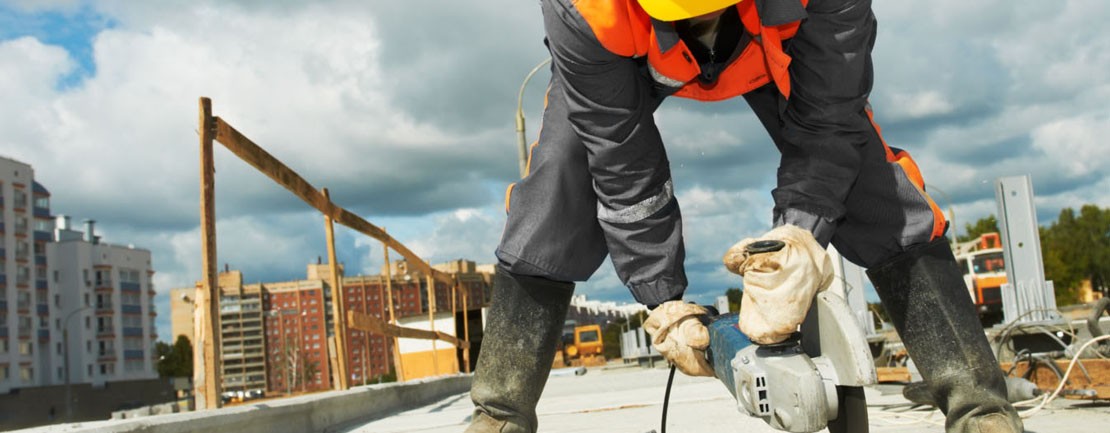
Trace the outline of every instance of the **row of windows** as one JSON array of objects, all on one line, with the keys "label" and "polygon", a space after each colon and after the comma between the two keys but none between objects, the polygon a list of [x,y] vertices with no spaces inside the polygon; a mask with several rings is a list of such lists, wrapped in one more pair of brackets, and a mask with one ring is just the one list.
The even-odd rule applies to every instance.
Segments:
[{"label": "row of windows", "polygon": [[[28,356],[33,355],[33,343],[28,341],[21,341],[18,345],[18,355]],[[10,349],[8,340],[5,337],[0,340],[0,354],[7,354]]]},{"label": "row of windows", "polygon": [[[27,366],[21,366],[19,370],[19,379],[24,382],[31,382],[34,378],[34,368]],[[0,364],[0,380],[8,380],[10,377],[10,373],[11,367],[4,364]]]}]

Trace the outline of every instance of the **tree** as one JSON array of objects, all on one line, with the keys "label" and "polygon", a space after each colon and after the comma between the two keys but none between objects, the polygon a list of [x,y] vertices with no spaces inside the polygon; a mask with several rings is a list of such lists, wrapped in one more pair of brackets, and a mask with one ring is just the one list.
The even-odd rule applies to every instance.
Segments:
[{"label": "tree", "polygon": [[1108,288],[1110,273],[1110,208],[1104,209],[1092,204],[1082,206],[1078,214],[1070,208],[1062,209],[1056,221],[1042,232],[1042,253],[1045,263],[1046,278],[1052,280],[1057,288],[1058,299],[1062,297],[1074,297],[1074,290],[1084,281],[1089,280],[1093,289],[1105,293]]},{"label": "tree", "polygon": [[977,220],[974,225],[970,224],[965,224],[965,229],[966,235],[958,237],[958,241],[965,242],[977,239],[980,235],[988,233],[1000,233],[997,218],[993,214]]},{"label": "tree", "polygon": [[187,337],[180,334],[172,346],[160,341],[155,344],[155,352],[159,357],[157,368],[160,377],[192,377],[193,371],[193,353],[192,346]]},{"label": "tree", "polygon": [[726,290],[726,295],[728,303],[729,308],[729,312],[721,312],[722,314],[730,312],[735,312],[739,313],[742,303],[743,291],[739,288],[730,288]]}]

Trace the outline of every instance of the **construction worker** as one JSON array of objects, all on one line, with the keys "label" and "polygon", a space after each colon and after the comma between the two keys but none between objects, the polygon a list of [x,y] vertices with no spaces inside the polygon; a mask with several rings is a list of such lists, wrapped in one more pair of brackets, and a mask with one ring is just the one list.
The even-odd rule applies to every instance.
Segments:
[{"label": "construction worker", "polygon": [[[546,382],[575,282],[587,280],[609,254],[619,276],[638,301],[654,309],[645,327],[664,356],[688,375],[714,375],[705,361],[706,329],[693,317],[704,312],[680,300],[686,288],[681,216],[674,196],[667,156],[652,114],[668,95],[710,101],[743,96],[766,128],[781,155],[774,201],[773,230],[758,238],[743,241],[728,252],[724,263],[746,281],[740,328],[756,342],[776,342],[797,328],[815,292],[828,285],[831,270],[824,249],[830,242],[849,260],[866,268],[909,353],[947,419],[947,432],[1021,432],[1023,425],[1006,398],[1004,378],[984,336],[944,235],[948,223],[925,191],[922,177],[908,153],[886,145],[872,119],[867,99],[872,86],[871,52],[877,25],[868,0],[540,0],[553,70],[539,141],[530,151],[527,175],[506,192],[507,223],[496,254],[499,260],[485,334],[472,388],[475,411],[468,432],[536,432],[536,405]],[[745,247],[758,240],[769,241],[777,250],[753,256]]]}]

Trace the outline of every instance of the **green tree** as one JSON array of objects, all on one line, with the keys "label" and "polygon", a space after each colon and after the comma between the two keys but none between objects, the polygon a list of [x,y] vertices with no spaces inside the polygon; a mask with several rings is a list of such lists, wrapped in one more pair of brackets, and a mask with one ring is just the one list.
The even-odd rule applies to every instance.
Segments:
[{"label": "green tree", "polygon": [[193,372],[193,353],[192,346],[188,338],[180,334],[172,346],[163,342],[157,342],[155,346],[155,352],[159,358],[157,369],[160,377],[191,377]]},{"label": "green tree", "polygon": [[970,241],[978,238],[980,235],[988,233],[1000,233],[997,218],[993,214],[983,218],[981,218],[973,224],[965,224],[965,235],[958,237],[958,241],[963,242]]},{"label": "green tree", "polygon": [[728,303],[729,308],[729,312],[720,312],[722,313],[735,312],[739,313],[741,306],[741,302],[743,295],[742,289],[738,288],[730,288],[726,290],[726,295]]},{"label": "green tree", "polygon": [[1083,281],[1089,280],[1093,289],[1105,293],[1108,288],[1110,273],[1110,208],[1104,209],[1092,204],[1081,207],[1078,214],[1071,208],[1062,209],[1056,221],[1042,232],[1042,254],[1045,264],[1046,278],[1052,280],[1057,289],[1057,298],[1074,298],[1074,292]]}]

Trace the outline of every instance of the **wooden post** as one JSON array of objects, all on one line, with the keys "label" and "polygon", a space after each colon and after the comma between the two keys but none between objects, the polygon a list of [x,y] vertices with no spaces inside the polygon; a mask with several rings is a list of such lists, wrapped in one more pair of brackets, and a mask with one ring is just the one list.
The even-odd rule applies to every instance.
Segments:
[{"label": "wooden post", "polygon": [[[436,331],[434,319],[435,309],[436,311],[435,281],[430,273],[425,277],[428,285],[427,294],[429,323],[430,329],[433,333]],[[437,348],[435,339],[431,340],[433,364],[433,373],[438,376],[440,371],[439,366]]]},{"label": "wooden post", "polygon": [[[451,315],[453,323],[457,318],[457,296],[458,292],[459,280],[458,274],[456,274],[454,279],[454,283],[451,288]],[[458,365],[458,361],[456,361],[456,372],[464,370]],[[458,327],[455,327],[455,336],[458,337]]]},{"label": "wooden post", "polygon": [[214,166],[213,143],[215,132],[215,121],[211,114],[211,100],[203,96],[199,101],[200,166],[200,218],[203,278],[200,289],[196,292],[195,303],[196,339],[194,353],[194,386],[195,406],[197,410],[218,408],[221,404],[220,394],[221,383],[219,361],[219,334],[216,330],[219,316],[219,290],[217,276],[217,258],[216,251]]},{"label": "wooden post", "polygon": [[[338,390],[347,390],[349,381],[347,365],[346,322],[346,313],[344,293],[339,274],[335,245],[333,220],[330,214],[325,213],[325,223],[328,253],[331,273],[334,327],[336,356],[336,375],[338,379],[334,387]],[[322,195],[330,202],[330,196],[327,188],[322,188]]]},{"label": "wooden post", "polygon": [[[388,303],[389,323],[393,325],[397,325],[395,314],[394,306],[392,298],[393,293],[392,282],[392,268],[389,255],[389,248],[388,244],[383,242],[386,282],[386,286],[388,294]],[[396,377],[398,382],[402,382],[405,380],[404,373],[403,364],[398,344],[398,337],[393,334],[390,339]]]},{"label": "wooden post", "polygon": [[466,343],[466,344],[463,350],[464,368],[466,373],[470,373],[470,358],[469,351],[470,353],[469,330],[469,313],[468,304],[469,286],[463,285],[463,290],[462,305],[464,312],[464,317],[463,326],[464,332],[463,339]]}]

